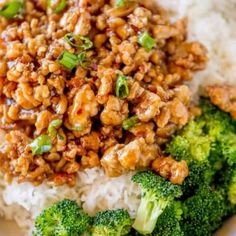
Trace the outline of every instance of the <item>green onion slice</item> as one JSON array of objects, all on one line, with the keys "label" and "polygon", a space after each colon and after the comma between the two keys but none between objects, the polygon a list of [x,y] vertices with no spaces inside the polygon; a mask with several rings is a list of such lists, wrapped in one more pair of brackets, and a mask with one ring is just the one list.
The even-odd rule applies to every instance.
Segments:
[{"label": "green onion slice", "polygon": [[115,92],[117,97],[121,99],[124,99],[128,97],[129,93],[128,80],[126,76],[120,75],[119,76],[117,80],[116,79]]},{"label": "green onion slice", "polygon": [[54,4],[55,0],[48,0],[48,6],[54,11],[52,12],[59,13],[62,11],[63,11],[67,4],[66,0],[60,0],[58,4]]},{"label": "green onion slice", "polygon": [[0,11],[0,15],[5,17],[6,18],[10,19],[13,18],[22,12],[24,8],[24,4],[23,1],[16,0],[12,0],[14,1],[11,1],[3,6],[3,7]]},{"label": "green onion slice", "polygon": [[116,0],[115,5],[115,7],[119,7],[117,8],[122,7],[126,6],[126,5],[131,3],[135,1],[129,0]]},{"label": "green onion slice", "polygon": [[87,57],[87,53],[86,52],[83,52],[79,53],[77,57],[78,57],[78,61],[80,66],[86,69],[88,69],[89,65],[89,63],[92,61],[89,59],[85,57]]},{"label": "green onion slice", "polygon": [[52,147],[52,143],[50,137],[47,135],[41,135],[39,136],[35,139],[33,141],[30,145],[30,146],[32,150],[32,154],[35,155],[42,155],[42,154],[50,151]]},{"label": "green onion slice", "polygon": [[51,121],[48,127],[48,132],[50,136],[55,137],[57,134],[57,129],[62,125],[62,121],[61,119],[57,119],[52,121]]},{"label": "green onion slice", "polygon": [[143,47],[148,51],[149,51],[156,45],[156,41],[146,32],[145,32],[139,36],[138,40],[139,44]]},{"label": "green onion slice", "polygon": [[67,51],[64,51],[59,57],[58,59],[59,63],[63,65],[66,68],[70,70],[71,70],[79,63],[78,58],[77,56]]},{"label": "green onion slice", "polygon": [[122,126],[124,130],[128,130],[135,126],[139,121],[137,117],[138,116],[133,116],[123,121]]},{"label": "green onion slice", "polygon": [[64,40],[71,46],[77,48],[82,48],[83,50],[87,50],[93,47],[93,42],[87,37],[86,37],[79,35],[74,35],[73,33],[69,33],[64,36]]}]

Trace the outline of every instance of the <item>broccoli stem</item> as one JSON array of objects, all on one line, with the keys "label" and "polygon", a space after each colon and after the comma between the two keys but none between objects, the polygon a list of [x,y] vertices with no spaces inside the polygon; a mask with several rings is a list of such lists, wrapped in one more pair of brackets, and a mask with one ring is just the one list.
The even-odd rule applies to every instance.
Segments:
[{"label": "broccoli stem", "polygon": [[157,200],[154,194],[147,193],[142,197],[140,205],[138,209],[137,214],[133,227],[135,229],[140,233],[145,235],[146,234],[151,234],[154,229],[158,218],[162,213],[166,207],[167,205],[167,201],[163,200],[164,199]]}]

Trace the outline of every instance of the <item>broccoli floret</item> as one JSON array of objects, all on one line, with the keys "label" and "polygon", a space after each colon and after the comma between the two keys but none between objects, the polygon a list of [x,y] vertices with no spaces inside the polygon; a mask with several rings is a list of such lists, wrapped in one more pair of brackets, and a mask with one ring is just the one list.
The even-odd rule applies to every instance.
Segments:
[{"label": "broccoli floret", "polygon": [[119,236],[128,235],[131,230],[132,225],[132,221],[127,211],[123,209],[118,209],[116,210],[111,210],[100,212],[96,214],[92,231],[92,236]]},{"label": "broccoli floret", "polygon": [[227,191],[228,195],[228,197],[229,201],[233,204],[236,204],[236,169],[232,172],[231,177],[231,179],[230,179]]},{"label": "broccoli floret", "polygon": [[90,226],[92,223],[92,218],[82,211],[80,207],[76,202],[71,200],[66,199],[62,201],[54,204],[48,208],[43,210],[43,211],[36,219],[35,224],[34,235],[37,236],[76,236],[80,235],[85,232],[89,231]]},{"label": "broccoli floret", "polygon": [[161,177],[156,175],[150,171],[142,171],[144,172],[139,172],[133,176],[132,181],[138,184],[141,188],[142,194],[141,202],[138,209],[136,218],[133,226],[139,233],[144,234],[150,234],[154,229],[158,218],[169,204],[170,206],[174,200],[174,198],[178,198],[182,195],[181,186],[171,184],[170,182]]},{"label": "broccoli floret", "polygon": [[226,191],[227,195],[227,197],[229,201],[233,206],[234,204],[236,209],[236,168],[234,165],[233,167],[229,167],[223,171],[222,170],[222,174],[220,184]]},{"label": "broccoli floret", "polygon": [[195,195],[187,199],[183,204],[183,209],[184,213],[183,216],[183,220],[181,223],[181,227],[185,233],[186,236],[194,235],[203,236],[209,236],[217,229],[221,226],[223,220],[228,214],[228,203],[225,197],[225,192],[222,190],[218,190],[214,191],[208,186],[202,186]]},{"label": "broccoli floret", "polygon": [[236,162],[236,136],[235,123],[231,117],[226,113],[220,110],[206,99],[202,99],[200,103],[202,110],[202,115],[197,118],[184,127],[184,129],[177,134],[167,146],[166,151],[167,153],[172,155],[176,160],[186,160],[189,167],[189,174],[182,186],[183,194],[184,198],[188,197],[194,193],[202,183],[210,185],[214,180],[226,163],[233,166]]},{"label": "broccoli floret", "polygon": [[181,203],[176,201],[166,208],[160,216],[157,221],[156,226],[153,232],[150,236],[184,236],[184,234],[182,230],[180,225],[180,221],[182,217],[183,210],[182,209]]},{"label": "broccoli floret", "polygon": [[181,187],[183,194],[183,195],[181,198],[182,200],[187,198],[193,195],[199,187],[200,185],[204,183],[208,184],[208,183],[212,182],[212,178],[213,172],[209,164],[204,164],[194,161],[189,163],[188,164],[189,174],[186,178],[184,182],[182,183]]},{"label": "broccoli floret", "polygon": [[208,161],[208,159],[210,152],[212,140],[208,135],[204,133],[203,126],[204,128],[204,122],[191,121],[178,135],[174,137],[172,141],[167,145],[167,147],[166,151],[172,155],[178,160],[186,160],[189,162],[194,160],[204,162]]},{"label": "broccoli floret", "polygon": [[228,165],[233,166],[235,163],[236,165],[236,133],[230,133],[230,132],[227,134],[225,134],[219,137],[219,140],[220,144],[218,148],[222,151],[222,154],[224,159],[227,163]]},{"label": "broccoli floret", "polygon": [[235,127],[234,123],[235,123],[228,113],[226,113],[221,110],[217,107],[215,106],[207,99],[202,98],[200,101],[200,106],[202,110],[202,114],[199,118],[199,119],[204,121],[205,123],[205,129],[208,134],[212,137],[216,138],[220,136],[225,133],[231,132],[235,132]]}]

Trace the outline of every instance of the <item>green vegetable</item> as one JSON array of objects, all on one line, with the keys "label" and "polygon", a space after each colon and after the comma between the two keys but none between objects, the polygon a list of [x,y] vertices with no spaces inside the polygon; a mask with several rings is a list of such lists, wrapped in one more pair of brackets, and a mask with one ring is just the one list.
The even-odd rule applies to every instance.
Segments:
[{"label": "green vegetable", "polygon": [[53,0],[48,0],[48,6],[54,11],[52,12],[59,13],[64,10],[67,4],[66,0],[60,0],[59,4],[56,6],[54,6],[53,2],[55,1]]},{"label": "green vegetable", "polygon": [[92,236],[120,236],[127,235],[131,230],[132,225],[132,221],[127,211],[122,209],[116,209],[118,210],[113,210],[101,212],[97,213],[95,217],[94,224],[92,230]]},{"label": "green vegetable", "polygon": [[5,17],[6,18],[10,19],[15,17],[16,16],[21,13],[24,8],[24,4],[23,1],[17,0],[13,0],[9,2],[4,5],[0,11],[0,15]]},{"label": "green vegetable", "polygon": [[30,145],[30,146],[32,150],[32,154],[35,155],[42,155],[42,154],[50,151],[52,147],[52,143],[50,137],[47,135],[43,135],[45,134],[38,136],[37,138],[33,140],[33,141]]},{"label": "green vegetable", "polygon": [[135,126],[139,121],[137,117],[138,116],[133,116],[123,121],[122,126],[124,130],[128,130]]},{"label": "green vegetable", "polygon": [[55,137],[57,134],[57,130],[62,124],[62,120],[60,119],[55,120],[51,121],[48,127],[48,132],[50,136]]},{"label": "green vegetable", "polygon": [[78,57],[76,57],[78,56],[67,51],[64,51],[60,56],[58,59],[59,63],[61,64],[66,68],[70,70],[71,70],[78,65],[79,61]]},{"label": "green vegetable", "polygon": [[116,79],[115,92],[117,97],[121,99],[124,99],[128,97],[129,93],[128,80],[126,76],[120,75],[119,74],[117,81]]},{"label": "green vegetable", "polygon": [[176,185],[171,184],[170,182],[161,177],[156,175],[150,171],[145,171],[143,172],[139,172],[133,176],[132,181],[138,184],[141,188],[142,194],[141,202],[138,209],[136,218],[133,226],[139,233],[144,234],[148,234],[152,233],[155,227],[156,223],[158,219],[165,209],[167,207],[173,203],[174,199],[180,197],[182,194],[181,187]]},{"label": "green vegetable", "polygon": [[185,198],[195,194],[194,193],[202,183],[211,184],[215,181],[217,176],[220,175],[221,169],[226,165],[232,166],[236,164],[236,134],[234,122],[230,116],[213,105],[207,99],[203,99],[199,102],[203,112],[201,116],[192,121],[181,131],[177,134],[167,146],[166,152],[170,154],[178,160],[186,160],[189,167],[189,174],[182,186],[183,194]]},{"label": "green vegetable", "polygon": [[225,193],[223,190],[219,190],[213,191],[209,186],[203,185],[196,193],[195,195],[187,199],[183,204],[183,209],[184,213],[183,216],[183,220],[181,226],[186,235],[208,236],[212,235],[214,231],[220,227],[222,223],[224,218],[228,215],[228,203],[225,199]]},{"label": "green vegetable", "polygon": [[151,236],[184,236],[184,232],[182,230],[180,224],[180,220],[181,222],[183,212],[181,203],[175,201],[169,206],[165,209],[158,219],[154,230]]},{"label": "green vegetable", "polygon": [[131,2],[128,0],[116,0],[115,5],[117,7],[124,7],[127,3]]},{"label": "green vegetable", "polygon": [[87,50],[93,47],[93,42],[87,37],[82,36],[80,35],[76,35],[72,33],[67,33],[69,34],[66,34],[64,38],[67,43],[71,46],[76,48],[80,48],[84,50]]},{"label": "green vegetable", "polygon": [[220,184],[225,190],[227,194],[227,198],[232,205],[234,205],[235,209],[235,214],[236,212],[236,166],[231,166],[226,169],[225,167],[222,171],[222,173],[220,183]]},{"label": "green vegetable", "polygon": [[66,199],[62,201],[54,204],[48,208],[45,209],[36,219],[35,223],[35,227],[33,235],[38,236],[78,236],[88,232],[91,226],[92,222],[92,218],[85,213],[83,211],[79,205],[74,201],[68,200]]},{"label": "green vegetable", "polygon": [[79,53],[77,57],[78,57],[78,62],[80,66],[86,69],[88,69],[89,65],[89,63],[92,61],[89,59],[85,57],[87,57],[87,53],[86,52],[83,52]]},{"label": "green vegetable", "polygon": [[228,190],[227,192],[229,201],[233,204],[236,205],[236,169],[233,170],[235,171],[232,171],[230,178],[230,179],[227,190]]},{"label": "green vegetable", "polygon": [[154,46],[155,48],[156,42],[147,32],[145,32],[143,33],[138,37],[138,41],[140,45],[146,49],[148,51],[150,51]]}]

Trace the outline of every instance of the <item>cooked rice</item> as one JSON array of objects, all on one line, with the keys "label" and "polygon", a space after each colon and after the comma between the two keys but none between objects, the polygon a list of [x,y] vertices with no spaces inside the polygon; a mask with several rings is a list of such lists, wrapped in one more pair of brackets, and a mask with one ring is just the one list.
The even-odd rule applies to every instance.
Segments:
[{"label": "cooked rice", "polygon": [[[139,199],[139,190],[131,183],[130,178],[132,173],[115,178],[110,178],[106,177],[103,171],[97,168],[86,170],[78,174],[79,180],[75,188],[70,188],[66,186],[60,187],[53,187],[44,183],[38,187],[34,187],[28,183],[24,183],[19,185],[15,182],[11,185],[7,187],[3,179],[0,183],[0,213],[7,218],[16,220],[19,225],[27,229],[32,225],[32,220],[44,207],[57,200],[67,197],[81,201],[83,206],[86,211],[92,214],[99,210],[118,208],[120,207],[128,209],[131,215],[135,215],[135,211],[137,207]],[[197,40],[205,44],[209,51],[210,61],[206,70],[197,74],[191,85],[192,90],[197,94],[199,90],[200,85],[212,84],[217,82],[233,84],[236,85],[236,81],[235,77],[236,71],[236,39],[235,37],[236,33],[234,29],[236,25],[235,20],[236,0],[210,0],[206,1],[192,0],[161,0],[160,2],[164,7],[169,8],[175,12],[175,17],[189,16],[189,39],[193,40]]]}]

